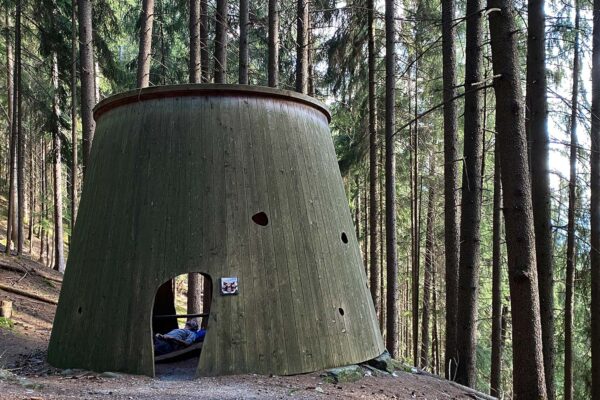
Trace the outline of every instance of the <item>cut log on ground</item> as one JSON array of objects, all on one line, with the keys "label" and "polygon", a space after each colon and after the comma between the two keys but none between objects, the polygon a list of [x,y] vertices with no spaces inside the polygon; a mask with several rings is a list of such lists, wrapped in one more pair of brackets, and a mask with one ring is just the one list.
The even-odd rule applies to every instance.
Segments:
[{"label": "cut log on ground", "polygon": [[0,290],[2,290],[13,293],[33,299],[51,304],[56,305],[58,304],[58,301],[46,298],[42,296],[29,292],[9,286],[2,284],[0,284]]}]

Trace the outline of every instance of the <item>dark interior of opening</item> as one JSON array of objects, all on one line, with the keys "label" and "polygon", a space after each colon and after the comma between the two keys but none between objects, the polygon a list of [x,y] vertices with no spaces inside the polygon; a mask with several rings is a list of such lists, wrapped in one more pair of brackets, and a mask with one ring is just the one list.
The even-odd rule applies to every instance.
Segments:
[{"label": "dark interior of opening", "polygon": [[162,284],[156,292],[153,308],[152,323],[152,342],[154,347],[155,375],[160,378],[171,379],[190,379],[194,377],[202,351],[208,326],[213,287],[210,276],[199,273],[191,273],[178,276]]}]

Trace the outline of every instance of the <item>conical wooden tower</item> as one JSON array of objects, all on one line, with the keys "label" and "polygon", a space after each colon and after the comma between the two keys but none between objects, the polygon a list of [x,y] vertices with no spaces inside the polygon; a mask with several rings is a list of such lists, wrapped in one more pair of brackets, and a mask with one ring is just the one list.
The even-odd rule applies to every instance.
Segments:
[{"label": "conical wooden tower", "polygon": [[[60,367],[154,375],[151,323],[154,297],[160,285],[178,275],[190,272],[201,272],[210,276],[215,285],[207,332],[198,368],[198,375],[250,373],[294,374],[365,361],[381,354],[384,350],[328,126],[329,114],[324,105],[305,95],[260,87],[225,85],[185,85],[147,88],[116,95],[99,103],[94,111],[97,124],[92,153],[85,181],[68,263],[48,353],[50,364]],[[237,277],[239,293],[233,297],[220,294],[219,281],[226,277]]]}]

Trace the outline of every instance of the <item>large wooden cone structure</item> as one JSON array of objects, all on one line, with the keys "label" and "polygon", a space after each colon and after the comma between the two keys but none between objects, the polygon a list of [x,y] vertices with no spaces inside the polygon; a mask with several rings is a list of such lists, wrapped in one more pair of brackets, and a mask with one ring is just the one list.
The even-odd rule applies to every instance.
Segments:
[{"label": "large wooden cone structure", "polygon": [[[83,190],[78,217],[48,353],[50,364],[60,367],[154,375],[151,323],[154,296],[161,284],[180,274],[199,271],[211,277],[214,287],[207,333],[197,371],[200,376],[245,373],[294,374],[365,361],[381,354],[384,349],[328,126],[329,113],[323,105],[307,96],[281,90],[235,85],[185,85],[147,88],[116,95],[99,103],[94,111],[97,122],[94,144]],[[221,296],[219,282],[222,277],[238,277],[239,295]],[[251,217],[263,212],[269,220],[266,226],[258,224]]]}]

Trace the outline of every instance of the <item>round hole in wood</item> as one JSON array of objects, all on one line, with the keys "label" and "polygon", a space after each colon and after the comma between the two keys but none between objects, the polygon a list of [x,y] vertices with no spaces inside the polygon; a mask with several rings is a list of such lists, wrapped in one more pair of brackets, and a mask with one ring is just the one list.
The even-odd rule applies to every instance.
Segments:
[{"label": "round hole in wood", "polygon": [[343,316],[345,312],[344,312],[343,308],[339,308],[338,310],[341,316]]},{"label": "round hole in wood", "polygon": [[341,237],[342,242],[346,244],[348,243],[348,238],[345,232],[342,232]]},{"label": "round hole in wood", "polygon": [[254,214],[252,217],[253,222],[254,222],[259,225],[263,226],[267,226],[269,222],[267,214],[263,212],[261,212]]},{"label": "round hole in wood", "polygon": [[82,307],[79,307],[77,311],[80,315],[82,312]]}]

